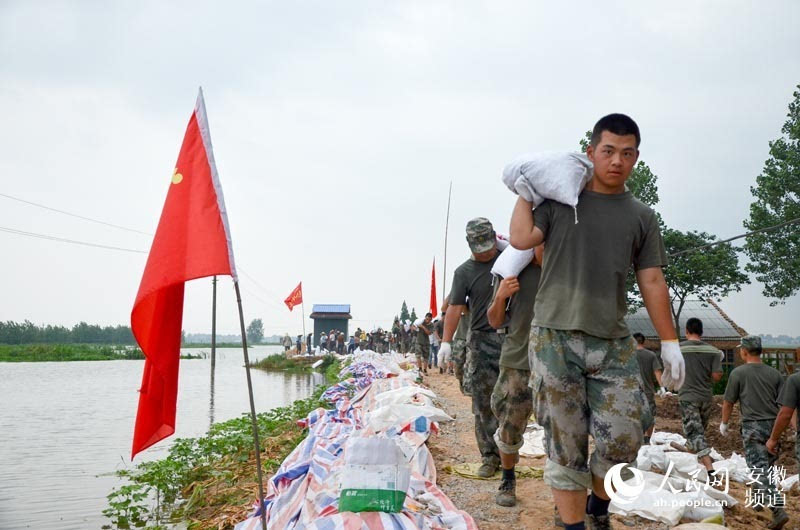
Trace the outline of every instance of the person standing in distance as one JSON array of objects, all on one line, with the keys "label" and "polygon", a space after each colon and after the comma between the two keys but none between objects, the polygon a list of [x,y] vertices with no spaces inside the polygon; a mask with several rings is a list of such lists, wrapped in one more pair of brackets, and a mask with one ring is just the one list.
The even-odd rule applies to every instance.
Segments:
[{"label": "person standing in distance", "polygon": [[427,375],[428,359],[430,355],[430,341],[429,336],[432,332],[432,313],[428,312],[425,316],[423,320],[418,327],[416,349],[416,356],[419,372]]},{"label": "person standing in distance", "polygon": [[500,464],[499,450],[493,436],[497,429],[498,422],[491,408],[491,395],[498,377],[502,338],[489,323],[487,313],[493,294],[493,276],[490,271],[499,254],[496,242],[496,234],[490,221],[485,218],[479,217],[468,221],[466,228],[466,237],[472,256],[455,270],[449,298],[450,304],[446,312],[443,341],[444,355],[448,356],[452,353],[451,343],[462,316],[462,312],[467,304],[469,309],[469,336],[466,349],[466,361],[463,374],[464,390],[471,396],[476,438],[483,462],[476,474],[486,478],[493,476]]},{"label": "person standing in distance", "polygon": [[[667,258],[655,212],[632,195],[625,185],[639,156],[640,132],[635,122],[624,114],[611,114],[600,119],[593,129],[587,155],[594,165],[594,175],[581,193],[576,208],[546,199],[533,212],[533,204],[519,197],[511,219],[511,245],[524,250],[546,243],[539,290],[536,297],[530,354],[536,419],[545,429],[546,462],[543,480],[550,486],[560,517],[568,530],[584,530],[586,518],[593,529],[611,529],[608,507],[610,501],[604,486],[604,477],[614,464],[634,462],[643,440],[643,427],[648,428],[652,418],[641,385],[634,343],[623,317],[627,314],[626,279],[632,265],[645,306],[662,343],[665,386],[681,387],[684,367],[672,321],[668,289],[662,271]],[[588,439],[591,433],[596,448],[589,460]],[[593,490],[587,501],[586,490]]]},{"label": "person standing in distance", "polygon": [[775,465],[778,457],[769,452],[766,445],[779,409],[777,401],[783,384],[783,377],[777,370],[761,362],[762,345],[760,336],[749,335],[742,338],[739,346],[741,358],[746,362],[735,368],[730,374],[725,391],[722,412],[722,421],[719,428],[721,435],[728,436],[728,424],[734,404],[738,401],[740,405],[741,419],[741,432],[746,460],[748,468],[754,471],[755,483],[752,487],[755,498],[763,499],[772,511],[772,521],[768,527],[772,530],[780,529],[790,520],[783,508],[777,504],[777,491],[774,483],[768,480],[769,469]]},{"label": "person standing in distance", "polygon": [[528,351],[535,299],[540,277],[541,245],[532,261],[516,277],[509,276],[495,283],[493,300],[488,310],[489,323],[503,336],[500,361],[499,375],[491,397],[491,407],[498,421],[498,427],[494,435],[500,454],[502,473],[502,480],[495,500],[498,505],[510,507],[516,504],[515,488],[516,484],[515,466],[519,458],[519,450],[524,442],[523,437],[533,408],[532,393],[529,386],[530,374]]},{"label": "person standing in distance", "polygon": [[707,443],[705,433],[713,408],[713,384],[721,380],[723,374],[721,360],[723,352],[701,340],[704,325],[701,320],[693,317],[686,321],[686,340],[679,344],[686,365],[686,380],[679,392],[679,404],[684,432],[687,442],[687,447],[697,455],[699,461],[709,471],[713,471],[712,460],[710,456],[711,447]]},{"label": "person standing in distance", "polygon": [[660,360],[656,354],[648,349],[644,348],[645,337],[640,333],[634,333],[633,336],[636,341],[636,354],[643,385],[643,390],[647,399],[651,412],[653,420],[652,424],[644,433],[644,445],[649,444],[654,428],[656,415],[655,390],[655,384],[661,385],[661,379],[663,368]]}]

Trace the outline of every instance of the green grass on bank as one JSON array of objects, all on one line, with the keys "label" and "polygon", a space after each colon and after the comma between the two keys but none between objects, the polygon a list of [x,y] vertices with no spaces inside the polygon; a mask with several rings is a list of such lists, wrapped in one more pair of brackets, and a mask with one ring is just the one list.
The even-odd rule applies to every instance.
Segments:
[{"label": "green grass on bank", "polygon": [[293,358],[287,358],[284,354],[274,354],[251,364],[251,367],[263,370],[272,371],[306,372],[310,372],[312,370],[310,364],[298,361]]},{"label": "green grass on bank", "polygon": [[[109,507],[103,512],[111,522],[103,528],[127,529],[132,528],[165,529],[182,522],[191,530],[206,529],[228,529],[244,518],[252,501],[257,482],[254,459],[251,416],[245,414],[238,418],[213,425],[205,437],[175,440],[167,456],[163,459],[139,464],[135,468],[116,472],[126,482],[108,494]],[[326,404],[319,400],[324,388],[320,385],[311,397],[257,415],[264,480],[277,469],[285,458],[306,437],[306,431],[297,426],[296,420],[306,417],[313,410]],[[325,371],[327,382],[332,383],[338,382],[339,363],[332,358]]]},{"label": "green grass on bank", "polygon": [[[251,367],[269,371],[282,371],[300,373],[309,373],[313,370],[308,358],[304,357],[288,357],[282,354],[274,354],[251,364]],[[325,373],[330,366],[337,364],[334,356],[330,355],[323,357],[323,363],[315,370],[320,372]]]},{"label": "green grass on bank", "polygon": [[[138,360],[145,359],[142,351],[137,347],[114,345],[80,344],[32,344],[10,345],[0,344],[0,362],[53,362],[76,361],[123,360]],[[189,355],[181,355],[181,359],[199,359],[202,355]]]}]

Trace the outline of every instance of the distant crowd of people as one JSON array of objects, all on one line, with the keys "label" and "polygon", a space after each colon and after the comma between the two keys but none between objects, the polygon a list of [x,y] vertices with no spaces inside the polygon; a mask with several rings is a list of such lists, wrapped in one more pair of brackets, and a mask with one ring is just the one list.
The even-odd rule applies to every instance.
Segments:
[{"label": "distant crowd of people", "polygon": [[[288,333],[280,340],[285,352],[289,352],[294,347],[296,353],[321,355],[332,353],[343,355],[351,354],[358,350],[368,350],[380,353],[397,352],[402,354],[415,353],[420,363],[423,363],[422,373],[426,374],[429,367],[438,367],[441,373],[454,373],[454,367],[449,355],[440,362],[439,349],[444,330],[444,321],[428,312],[425,317],[415,324],[408,320],[402,322],[398,317],[394,320],[391,329],[376,328],[370,331],[362,330],[359,326],[349,338],[342,330],[332,329],[328,332],[321,332],[316,348],[313,343],[313,333],[306,334],[305,340],[301,334],[293,340]],[[446,303],[442,311],[446,311]]]}]

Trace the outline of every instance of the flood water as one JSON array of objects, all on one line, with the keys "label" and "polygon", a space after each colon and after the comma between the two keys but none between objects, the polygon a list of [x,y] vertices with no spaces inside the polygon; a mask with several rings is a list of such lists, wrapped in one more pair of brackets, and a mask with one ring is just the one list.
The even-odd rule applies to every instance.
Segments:
[{"label": "flood water", "polygon": [[[144,361],[84,361],[78,362],[0,363],[0,529],[34,528],[39,529],[98,529],[108,522],[101,513],[107,506],[106,496],[119,482],[112,472],[129,467],[132,436]],[[176,434],[137,456],[136,463],[165,456],[172,439],[206,434],[211,421],[220,422],[249,412],[246,378],[241,349],[217,349],[213,400],[210,390],[210,359],[181,360]],[[309,396],[322,380],[321,374],[288,374],[251,370],[256,408],[260,412]],[[281,346],[260,346],[248,349],[251,362],[281,350]],[[183,350],[196,354],[209,349]]]}]

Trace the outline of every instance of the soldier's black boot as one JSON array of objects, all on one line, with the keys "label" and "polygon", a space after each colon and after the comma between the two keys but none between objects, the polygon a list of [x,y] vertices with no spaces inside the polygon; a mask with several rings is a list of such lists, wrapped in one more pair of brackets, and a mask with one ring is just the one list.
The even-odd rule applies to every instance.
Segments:
[{"label": "soldier's black boot", "polygon": [[516,482],[515,478],[508,478],[504,477],[499,487],[499,489],[495,499],[498,505],[506,507],[512,507],[516,505],[516,501],[515,490]]}]

